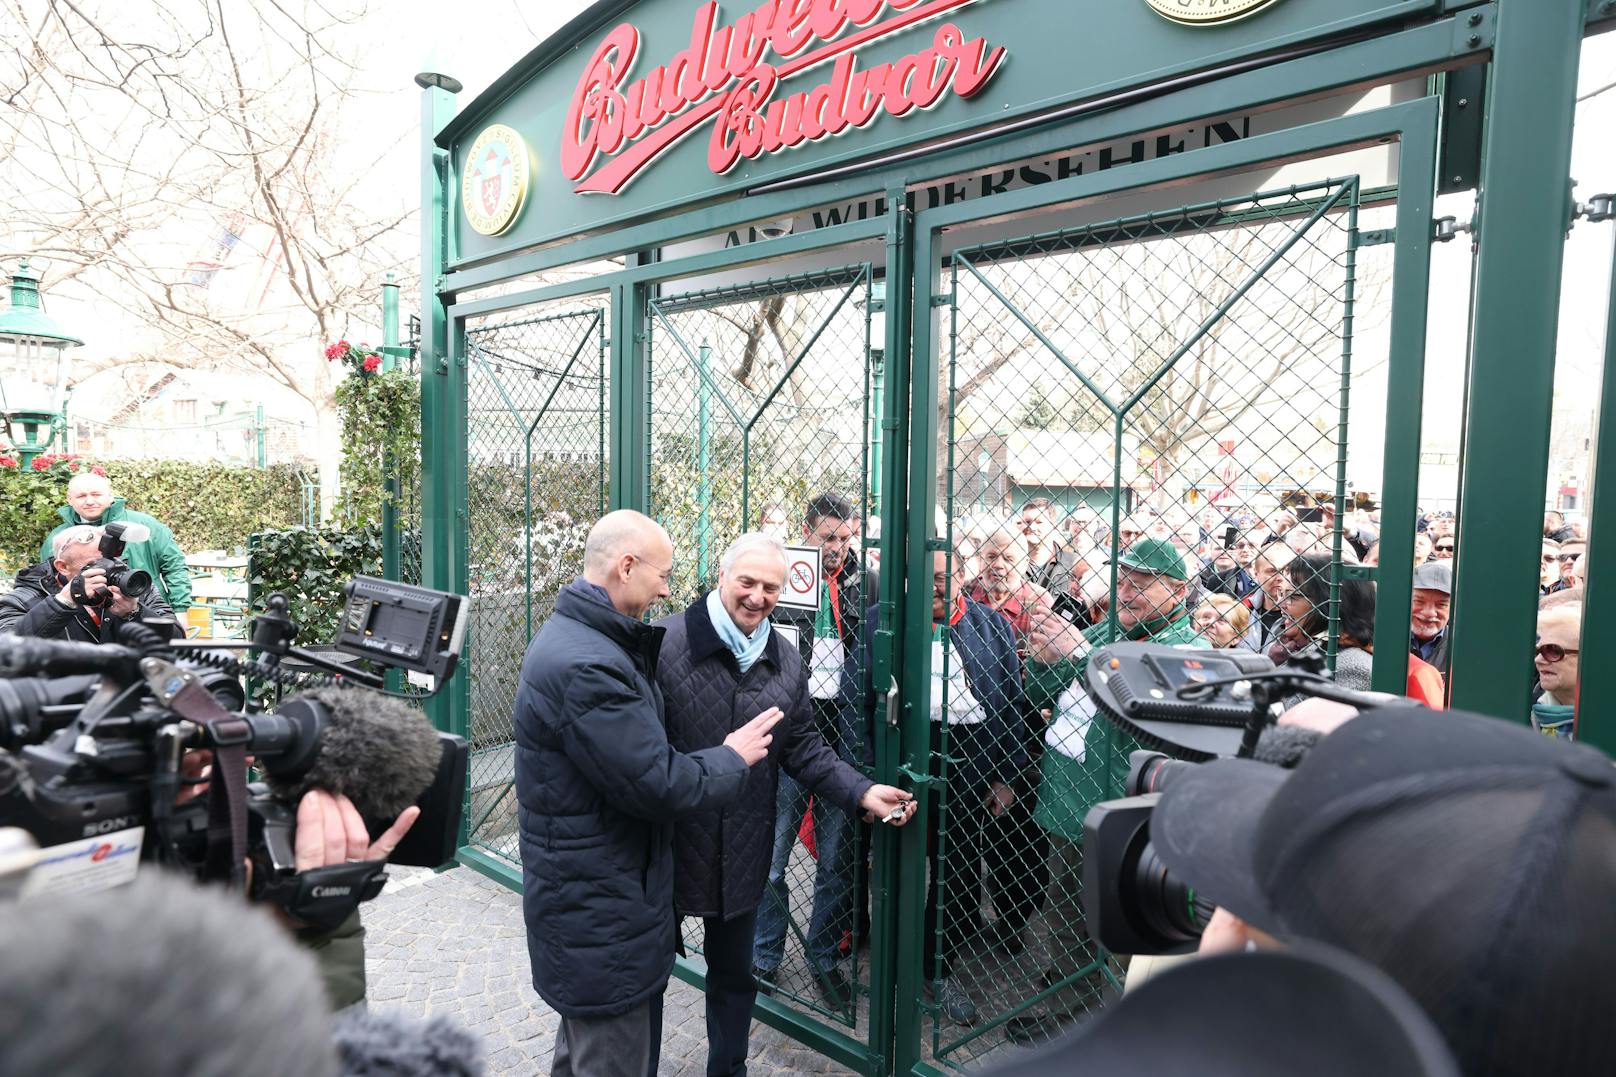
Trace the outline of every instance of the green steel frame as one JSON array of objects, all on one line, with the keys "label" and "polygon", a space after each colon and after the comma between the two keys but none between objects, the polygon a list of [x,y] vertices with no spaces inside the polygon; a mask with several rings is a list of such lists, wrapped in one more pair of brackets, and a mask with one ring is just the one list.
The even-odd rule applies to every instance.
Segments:
[{"label": "green steel frame", "polygon": [[[649,486],[648,320],[651,301],[666,281],[840,248],[885,270],[885,386],[880,413],[883,570],[874,677],[897,694],[875,737],[877,776],[926,790],[926,713],[908,698],[928,673],[927,606],[927,533],[935,502],[938,335],[933,304],[940,291],[942,229],[1394,139],[1400,146],[1382,516],[1383,534],[1377,636],[1395,642],[1407,629],[1411,578],[1440,98],[1422,100],[933,210],[916,211],[910,192],[932,181],[1067,147],[1105,143],[1199,117],[1257,109],[1328,91],[1491,61],[1480,169],[1490,211],[1479,226],[1472,364],[1468,387],[1458,597],[1467,624],[1492,626],[1455,635],[1455,702],[1518,722],[1524,712],[1538,516],[1543,504],[1552,362],[1519,361],[1519,356],[1553,356],[1578,43],[1587,26],[1578,0],[1452,1],[1437,18],[1195,86],[1005,134],[811,186],[778,189],[474,265],[457,265],[449,225],[456,179],[433,138],[453,116],[453,96],[437,88],[423,91],[422,233],[423,545],[426,584],[466,593],[466,319],[587,294],[608,296],[610,504],[644,508]],[[897,925],[918,922],[924,901],[925,836],[878,827],[874,842],[870,1024],[864,1037],[849,1034],[766,997],[759,1000],[759,1018],[861,1073],[929,1072],[920,1055],[920,938]],[[672,261],[657,253],[678,242],[872,193],[886,195],[887,215]],[[615,257],[622,266],[574,281],[485,298],[476,292],[555,268]],[[440,727],[466,734],[468,695],[461,677],[432,701],[430,713]],[[1613,285],[1601,434],[1616,427],[1616,289]],[[1616,546],[1597,537],[1589,555],[1589,607],[1615,592],[1599,573],[1616,559]],[[1584,699],[1616,703],[1616,673],[1608,663],[1584,662]],[[1375,687],[1400,692],[1407,672],[1403,647],[1377,650]],[[468,847],[461,861],[517,887],[520,866]],[[1616,746],[1616,723],[1590,718],[1584,737],[1608,749]],[[1589,616],[1585,649],[1607,639],[1611,617]],[[1600,437],[1597,461],[1616,474],[1616,437]],[[680,962],[678,976],[699,984],[699,968]],[[1612,496],[1599,489],[1595,510],[1606,517]]]}]

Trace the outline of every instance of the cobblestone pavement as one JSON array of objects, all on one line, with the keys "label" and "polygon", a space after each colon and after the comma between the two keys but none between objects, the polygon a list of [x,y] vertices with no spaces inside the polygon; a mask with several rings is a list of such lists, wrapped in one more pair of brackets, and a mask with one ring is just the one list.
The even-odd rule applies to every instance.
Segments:
[{"label": "cobblestone pavement", "polygon": [[[448,1015],[482,1039],[489,1074],[547,1074],[559,1018],[532,990],[519,895],[469,869],[460,867],[440,875],[417,869],[393,868],[384,894],[366,906],[368,996],[373,1009],[394,1008],[415,1016]],[[672,1077],[698,1077],[705,1072],[706,1042],[701,993],[677,979],[671,982],[666,996],[661,1072]],[[757,1075],[844,1074],[851,1072],[766,1026],[754,1022],[749,1072]]]}]

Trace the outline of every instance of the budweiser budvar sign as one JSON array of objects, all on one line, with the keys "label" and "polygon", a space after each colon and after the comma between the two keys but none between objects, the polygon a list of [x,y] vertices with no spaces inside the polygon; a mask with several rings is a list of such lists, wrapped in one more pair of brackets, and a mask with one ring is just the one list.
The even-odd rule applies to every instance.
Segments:
[{"label": "budweiser budvar sign", "polygon": [[[570,102],[560,152],[562,171],[580,193],[618,193],[650,163],[709,121],[707,161],[714,174],[724,174],[743,159],[753,159],[865,127],[884,113],[896,117],[934,106],[949,93],[969,99],[986,86],[1006,54],[982,38],[968,38],[954,22],[939,22],[919,50],[890,62],[860,66],[858,48],[933,21],[976,0],[768,0],[730,22],[721,22],[718,3],[705,3],[696,9],[689,46],[664,64],[632,79],[642,40],[636,26],[621,23],[601,40],[588,62]],[[783,82],[807,70],[828,66],[829,78],[813,88],[777,96]]]}]

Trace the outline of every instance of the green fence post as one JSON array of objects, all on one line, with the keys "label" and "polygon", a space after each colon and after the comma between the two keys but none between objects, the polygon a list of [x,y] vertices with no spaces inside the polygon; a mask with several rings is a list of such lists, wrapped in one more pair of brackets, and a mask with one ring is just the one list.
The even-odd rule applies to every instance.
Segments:
[{"label": "green fence post", "polygon": [[[451,475],[455,455],[465,450],[454,442],[458,431],[451,421],[452,395],[447,308],[440,292],[447,266],[451,168],[449,154],[435,146],[435,135],[455,115],[454,96],[443,77],[424,73],[415,79],[421,87],[422,131],[420,292],[421,296],[420,368],[422,416],[422,584],[440,590],[455,590],[457,575],[452,559],[453,533],[464,504],[456,501]],[[427,702],[427,713],[437,728],[466,735],[469,716],[454,703],[465,694],[439,691]],[[452,682],[462,687],[470,673],[468,661]]]},{"label": "green fence post", "polygon": [[[1602,611],[1616,591],[1616,523],[1590,527],[1584,562],[1584,614],[1579,645],[1581,653],[1577,726],[1578,738],[1610,754],[1616,751],[1616,664],[1598,657],[1616,654],[1616,625],[1609,616],[1588,616],[1587,611]],[[1605,359],[1601,382],[1601,401],[1595,446],[1588,520],[1611,520],[1616,513],[1616,256],[1613,256],[1605,335]]]},{"label": "green fence post", "polygon": [[[883,470],[883,438],[884,406],[887,342],[883,332],[883,339],[869,343],[870,379],[869,429],[868,433],[869,453],[870,512],[879,517],[882,510]],[[870,290],[871,298],[866,323],[867,338],[874,313],[886,313],[886,281],[872,282]]]},{"label": "green fence post", "polygon": [[1579,55],[1584,23],[1582,3],[1505,0],[1497,5],[1498,23],[1486,109],[1473,335],[1464,430],[1450,684],[1452,705],[1517,721],[1525,721],[1535,632],[1542,516],[1545,501],[1564,234],[1569,224],[1568,182]]},{"label": "green fence post", "polygon": [[264,407],[261,403],[256,406],[255,417],[256,465],[258,469],[267,468],[266,420]]},{"label": "green fence post", "polygon": [[711,348],[705,343],[698,348],[698,443],[697,450],[698,464],[697,579],[698,587],[707,588],[709,584],[711,487],[709,450],[711,389],[710,382],[710,368]]},{"label": "green fence post", "polygon": [[[398,503],[400,492],[396,460],[389,450],[383,460],[383,473],[384,488],[381,509],[382,577],[395,582],[401,580],[399,552]],[[382,322],[382,373],[394,370],[397,361],[393,353],[399,343],[398,298],[399,286],[390,271],[381,288]],[[403,672],[390,668],[385,674],[386,686],[390,691],[401,691],[403,686]]]}]

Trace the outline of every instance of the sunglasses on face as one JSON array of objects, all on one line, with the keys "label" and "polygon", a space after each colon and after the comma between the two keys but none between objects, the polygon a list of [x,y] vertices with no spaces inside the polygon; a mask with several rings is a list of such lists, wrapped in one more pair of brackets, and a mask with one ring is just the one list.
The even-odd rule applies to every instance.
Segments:
[{"label": "sunglasses on face", "polygon": [[1562,563],[1575,563],[1581,556],[1581,554],[1574,554],[1562,554],[1558,555],[1557,560]]},{"label": "sunglasses on face", "polygon": [[1447,544],[1437,544],[1434,548],[1435,551],[1440,552],[1447,551],[1452,552],[1455,548],[1454,544],[1449,543]]},{"label": "sunglasses on face", "polygon": [[1551,664],[1559,663],[1568,655],[1578,654],[1579,650],[1575,648],[1565,648],[1557,644],[1539,644],[1535,649],[1535,654]]}]

